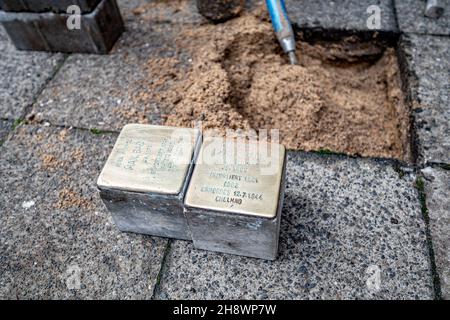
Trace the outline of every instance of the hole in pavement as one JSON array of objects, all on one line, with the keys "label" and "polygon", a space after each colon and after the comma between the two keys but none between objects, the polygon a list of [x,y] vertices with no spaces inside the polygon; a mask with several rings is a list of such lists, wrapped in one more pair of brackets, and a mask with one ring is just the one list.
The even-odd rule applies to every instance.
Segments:
[{"label": "hole in pavement", "polygon": [[179,51],[188,52],[192,60],[191,64],[170,88],[158,93],[161,102],[171,108],[165,123],[171,125],[193,127],[200,119],[204,129],[214,128],[224,132],[224,128],[239,129],[279,129],[282,143],[289,149],[311,151],[324,150],[361,156],[394,158],[404,160],[410,160],[409,139],[409,111],[405,103],[401,88],[400,72],[394,48],[388,42],[348,35],[325,40],[314,36],[299,34],[297,55],[300,63],[296,66],[288,65],[287,60],[280,49],[268,20],[251,14],[218,25],[184,26],[176,41]]}]

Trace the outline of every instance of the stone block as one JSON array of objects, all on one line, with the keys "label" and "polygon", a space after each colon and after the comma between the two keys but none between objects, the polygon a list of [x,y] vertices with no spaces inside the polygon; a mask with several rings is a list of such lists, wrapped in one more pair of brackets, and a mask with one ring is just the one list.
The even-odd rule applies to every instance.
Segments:
[{"label": "stone block", "polygon": [[267,160],[271,170],[263,165],[260,159],[254,162],[248,160],[240,161],[229,161],[229,152],[238,149],[237,154],[255,154],[251,150],[256,150],[258,146],[256,142],[245,142],[233,139],[212,138],[208,137],[203,142],[185,199],[185,211],[195,248],[265,259],[274,260],[277,255],[280,224],[284,190],[284,175],[285,151],[283,146],[273,143],[266,145],[270,147],[271,152]]},{"label": "stone block", "polygon": [[450,35],[450,1],[440,1],[440,3],[444,8],[443,14],[438,18],[433,18],[425,16],[426,0],[395,0],[395,6],[398,24],[400,31],[407,33],[425,34],[432,35]]},{"label": "stone block", "polygon": [[44,13],[19,13],[0,11],[0,21],[17,49],[43,51],[92,53],[105,54],[109,52],[116,41],[124,30],[123,22],[117,5],[115,0],[103,0],[92,13],[82,14],[80,18],[80,29],[68,29],[67,24],[70,15],[66,14]]},{"label": "stone block", "polygon": [[200,142],[199,130],[147,125],[131,124],[124,127],[98,179],[97,184],[100,191],[100,196],[111,213],[118,227],[122,231],[133,232],[187,240],[191,239],[186,219],[183,212],[183,200],[193,165],[195,151]]},{"label": "stone block", "polygon": [[86,13],[93,11],[98,4],[102,0],[19,0],[0,0],[0,10],[15,12],[48,12],[65,13],[68,7],[72,5],[76,5],[80,7],[81,12]]}]

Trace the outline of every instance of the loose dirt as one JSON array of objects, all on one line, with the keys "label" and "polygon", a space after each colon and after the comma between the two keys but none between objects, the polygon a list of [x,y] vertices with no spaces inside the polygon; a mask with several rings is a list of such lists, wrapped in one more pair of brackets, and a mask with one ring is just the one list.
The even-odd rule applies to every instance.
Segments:
[{"label": "loose dirt", "polygon": [[71,189],[66,187],[59,191],[58,196],[58,201],[53,206],[57,209],[67,209],[75,207],[76,208],[90,209],[94,207],[93,206],[92,199],[88,199],[80,196],[80,192]]},{"label": "loose dirt", "polygon": [[201,122],[203,129],[217,129],[224,134],[226,129],[279,129],[282,143],[289,149],[310,151],[326,149],[336,152],[376,157],[390,157],[405,160],[409,160],[409,117],[400,88],[400,75],[394,49],[384,47],[350,37],[338,42],[322,42],[310,43],[298,40],[298,66],[289,65],[276,40],[267,15],[260,9],[218,25],[208,24],[182,27],[176,40],[176,46],[183,52],[187,52],[192,60],[187,70],[179,67],[173,58],[150,59],[146,67],[153,81],[149,86],[149,93],[169,110],[165,125],[192,127]]}]

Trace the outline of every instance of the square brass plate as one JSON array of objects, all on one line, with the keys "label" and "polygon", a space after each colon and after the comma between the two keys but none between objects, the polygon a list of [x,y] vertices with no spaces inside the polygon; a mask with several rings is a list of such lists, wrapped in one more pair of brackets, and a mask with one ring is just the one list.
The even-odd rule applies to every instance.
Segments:
[{"label": "square brass plate", "polygon": [[234,139],[227,139],[208,137],[203,141],[198,158],[188,189],[185,200],[186,206],[225,212],[272,218],[276,216],[279,201],[285,155],[285,149],[281,144],[270,143],[260,147],[268,152],[255,160],[255,156],[260,154],[257,142]]},{"label": "square brass plate", "polygon": [[134,124],[129,124],[123,128],[109,157],[97,181],[97,186],[129,191],[158,193],[165,194],[179,194],[184,183],[191,161],[199,134],[199,130],[161,126]]}]

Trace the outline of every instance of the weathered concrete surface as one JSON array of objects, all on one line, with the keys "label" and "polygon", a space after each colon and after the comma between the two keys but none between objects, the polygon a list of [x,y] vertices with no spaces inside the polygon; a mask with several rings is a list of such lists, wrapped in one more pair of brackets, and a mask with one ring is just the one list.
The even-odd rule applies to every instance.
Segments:
[{"label": "weathered concrete surface", "polygon": [[450,171],[437,168],[426,167],[422,172],[425,178],[425,182],[426,204],[430,221],[430,228],[437,269],[440,279],[441,289],[443,298],[449,300],[450,298],[450,197]]},{"label": "weathered concrete surface", "polygon": [[[52,123],[79,127],[118,131],[127,123],[142,123],[163,124],[162,116],[168,113],[154,96],[154,91],[159,89],[152,84],[162,77],[166,77],[166,73],[157,75],[151,66],[158,59],[162,59],[160,63],[169,62],[174,57],[182,62],[183,58],[178,55],[171,42],[173,35],[176,30],[176,26],[156,25],[149,29],[143,30],[138,27],[130,27],[121,38],[111,54],[105,56],[73,54],[68,58],[62,67],[40,96],[31,113],[38,119],[44,119]],[[170,79],[166,79],[163,84],[168,87],[174,83]]]},{"label": "weathered concrete surface", "polygon": [[17,12],[45,12],[49,11],[56,12],[66,12],[68,7],[72,5],[78,5],[83,13],[87,12],[91,12],[101,0],[34,0],[0,0],[0,8],[1,10]]},{"label": "weathered concrete surface", "polygon": [[120,190],[115,190],[111,188],[104,188],[100,190],[100,195],[113,218],[116,225],[121,231],[128,232],[151,235],[160,237],[187,240],[192,240],[186,218],[183,213],[182,198],[183,193],[179,198],[175,197],[161,196],[153,194],[132,192]]},{"label": "weathered concrete surface", "polygon": [[371,5],[377,5],[380,10],[380,27],[372,31],[395,31],[397,29],[394,12],[391,0],[347,0],[333,1],[329,0],[321,1],[299,0],[287,0],[286,5],[290,19],[299,27],[304,28],[318,28],[344,30],[371,31],[373,30],[368,26],[367,21],[373,12],[366,12]]},{"label": "weathered concrete surface", "polygon": [[424,15],[426,3],[426,0],[394,0],[399,28],[401,32],[422,34],[445,35],[450,35],[450,2],[445,0],[440,2],[444,5],[444,14],[438,19],[429,18]]},{"label": "weathered concrete surface", "polygon": [[412,109],[417,135],[419,162],[450,163],[450,44],[450,37],[420,36],[411,34],[402,36],[400,43],[400,54],[409,97],[412,102]]},{"label": "weathered concrete surface", "polygon": [[1,147],[0,166],[0,250],[0,297],[15,299],[35,298],[46,299],[81,298],[86,299],[147,298],[151,298],[167,240],[139,235],[122,233],[118,230],[101,202],[96,189],[95,182],[115,140],[116,135],[95,135],[87,131],[61,129],[48,127],[20,126],[11,138]]},{"label": "weathered concrete surface", "polygon": [[2,26],[0,26],[0,118],[16,119],[24,116],[25,108],[33,103],[37,95],[62,62],[64,56],[60,54],[55,54],[17,51],[10,42]]},{"label": "weathered concrete surface", "polygon": [[0,119],[0,145],[2,145],[7,136],[11,130],[13,126],[13,122],[12,121]]},{"label": "weathered concrete surface", "polygon": [[[307,298],[339,299],[362,298],[396,298],[429,299],[433,297],[430,265],[424,223],[413,176],[406,174],[402,176],[388,163],[361,159],[351,159],[335,156],[324,156],[299,153],[288,156],[286,193],[281,225],[279,258],[272,262],[195,250],[190,243],[174,241],[171,246],[156,297],[160,299],[188,298],[193,299],[237,298],[282,299]],[[377,271],[380,271],[380,286],[377,288]]]},{"label": "weathered concrete surface", "polygon": [[235,147],[240,150],[246,150],[251,153],[253,148],[256,153],[257,144],[241,143],[231,140],[225,141],[220,138],[204,137],[198,156],[198,160],[194,170],[184,199],[185,213],[195,248],[262,259],[275,260],[278,254],[281,211],[283,205],[285,184],[285,172],[286,152],[284,146],[273,144],[266,146],[273,152],[266,159],[267,166],[261,162],[256,165],[242,165],[243,161],[235,167],[228,162],[215,164],[202,162],[202,159],[212,159],[218,155],[227,155],[229,161],[230,149]]},{"label": "weathered concrete surface", "polygon": [[79,29],[68,29],[67,24],[70,16],[67,14],[55,14],[51,12],[39,13],[22,13],[8,12],[0,11],[0,20],[16,48],[23,50],[50,51],[55,52],[72,52],[104,54],[108,53],[116,41],[124,30],[123,22],[117,5],[115,0],[102,0],[100,4],[91,13],[81,14]]},{"label": "weathered concrete surface", "polygon": [[239,15],[243,8],[245,0],[218,0],[214,1],[204,0],[195,0],[197,10],[204,17],[212,22],[217,23],[224,22],[233,18]]}]

